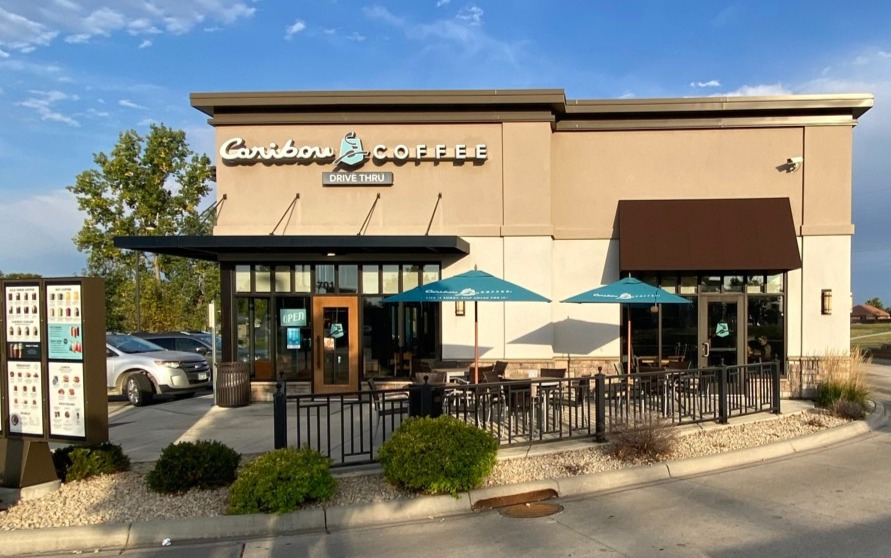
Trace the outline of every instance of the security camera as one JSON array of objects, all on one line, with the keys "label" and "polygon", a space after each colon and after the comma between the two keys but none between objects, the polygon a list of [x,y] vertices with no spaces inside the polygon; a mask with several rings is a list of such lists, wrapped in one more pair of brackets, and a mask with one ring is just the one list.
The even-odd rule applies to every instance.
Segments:
[{"label": "security camera", "polygon": [[790,165],[801,165],[803,162],[803,157],[801,156],[794,156],[796,157],[791,157],[787,159],[787,163]]}]

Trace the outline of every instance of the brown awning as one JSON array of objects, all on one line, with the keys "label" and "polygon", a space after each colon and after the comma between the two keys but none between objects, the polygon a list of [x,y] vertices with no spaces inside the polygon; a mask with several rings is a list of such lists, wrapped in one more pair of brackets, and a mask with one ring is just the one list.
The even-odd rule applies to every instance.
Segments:
[{"label": "brown awning", "polygon": [[619,202],[620,267],[622,271],[763,270],[788,270],[800,268],[801,262],[789,200],[785,198],[758,198],[752,199],[644,200],[624,200]]}]

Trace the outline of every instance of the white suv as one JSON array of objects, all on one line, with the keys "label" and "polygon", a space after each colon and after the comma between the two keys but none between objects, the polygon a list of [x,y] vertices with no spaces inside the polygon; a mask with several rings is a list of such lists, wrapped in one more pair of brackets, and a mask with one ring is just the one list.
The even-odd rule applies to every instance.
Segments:
[{"label": "white suv", "polygon": [[207,361],[200,354],[167,350],[146,340],[131,335],[115,333],[107,333],[106,338],[107,360],[107,388],[110,395],[126,395],[133,406],[141,406],[150,402],[156,394],[169,394],[186,397],[194,395],[196,390],[211,387],[210,372]]}]

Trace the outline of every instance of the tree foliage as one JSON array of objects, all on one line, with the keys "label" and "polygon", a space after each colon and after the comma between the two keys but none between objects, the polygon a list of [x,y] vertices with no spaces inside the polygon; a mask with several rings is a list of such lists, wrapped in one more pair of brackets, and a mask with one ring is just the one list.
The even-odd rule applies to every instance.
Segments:
[{"label": "tree foliage", "polygon": [[869,305],[881,310],[885,310],[885,309],[880,298],[878,297],[868,299],[865,304]]},{"label": "tree foliage", "polygon": [[216,263],[124,250],[114,247],[114,237],[154,235],[164,236],[210,234],[213,224],[213,219],[204,219],[197,207],[211,191],[212,166],[209,157],[191,152],[184,133],[161,125],[151,125],[149,133],[143,137],[133,130],[122,132],[110,154],[100,153],[94,155],[95,168],[78,174],[74,185],[67,187],[77,198],[79,209],[87,214],[83,226],[74,239],[77,248],[87,255],[86,274],[103,277],[106,290],[106,325],[108,329],[131,331],[136,329],[137,272],[138,277],[141,324],[143,330],[182,329],[200,329],[204,327],[206,305],[219,296],[219,275]]}]

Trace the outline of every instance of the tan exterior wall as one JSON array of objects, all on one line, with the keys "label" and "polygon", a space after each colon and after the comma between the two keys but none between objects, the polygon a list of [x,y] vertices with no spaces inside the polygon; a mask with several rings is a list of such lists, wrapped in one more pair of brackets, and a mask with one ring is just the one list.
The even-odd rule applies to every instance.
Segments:
[{"label": "tan exterior wall", "polygon": [[[291,138],[300,145],[329,146],[337,152],[341,138],[349,132],[356,132],[367,150],[377,144],[413,146],[443,144],[488,145],[488,160],[481,164],[442,162],[365,164],[360,171],[393,171],[396,180],[392,187],[322,187],[322,172],[335,170],[333,164],[261,164],[229,166],[217,161],[218,196],[227,195],[214,235],[237,235],[270,234],[298,192],[300,196],[291,219],[284,223],[284,234],[317,235],[357,234],[371,211],[377,194],[381,196],[374,208],[366,235],[424,235],[430,226],[430,234],[439,234],[496,236],[500,234],[503,211],[501,125],[487,125],[442,125],[420,126],[394,125],[359,126],[226,126],[217,128],[217,149],[228,138],[242,137],[248,145],[266,146],[271,142],[281,145]],[[437,208],[437,196],[443,195]]]},{"label": "tan exterior wall", "polygon": [[[276,235],[356,235],[371,214],[364,235],[459,235],[472,245],[470,256],[443,260],[443,277],[478,267],[551,298],[552,303],[481,303],[479,314],[480,357],[484,359],[545,359],[578,356],[612,360],[619,356],[619,309],[612,305],[566,305],[558,300],[618,279],[617,204],[622,199],[789,198],[805,269],[787,274],[787,356],[813,356],[849,346],[845,301],[850,289],[851,181],[852,126],[815,126],[554,132],[550,121],[466,124],[252,125],[217,126],[217,146],[232,137],[243,137],[248,145],[282,144],[291,138],[299,145],[328,146],[336,152],[346,133],[355,131],[367,150],[376,145],[487,145],[486,162],[457,164],[450,162],[367,163],[356,171],[386,171],[395,174],[391,187],[323,187],[321,173],[335,170],[331,163],[225,165],[217,158],[218,196],[227,195],[214,235],[269,235],[285,213]],[[454,317],[454,305],[442,306],[442,358],[473,359],[473,307],[468,304],[466,317]],[[831,287],[837,309],[832,316],[820,316],[820,290]],[[787,159],[797,156],[805,158],[800,170],[788,173]],[[300,197],[290,215],[286,210],[298,193]]]}]

